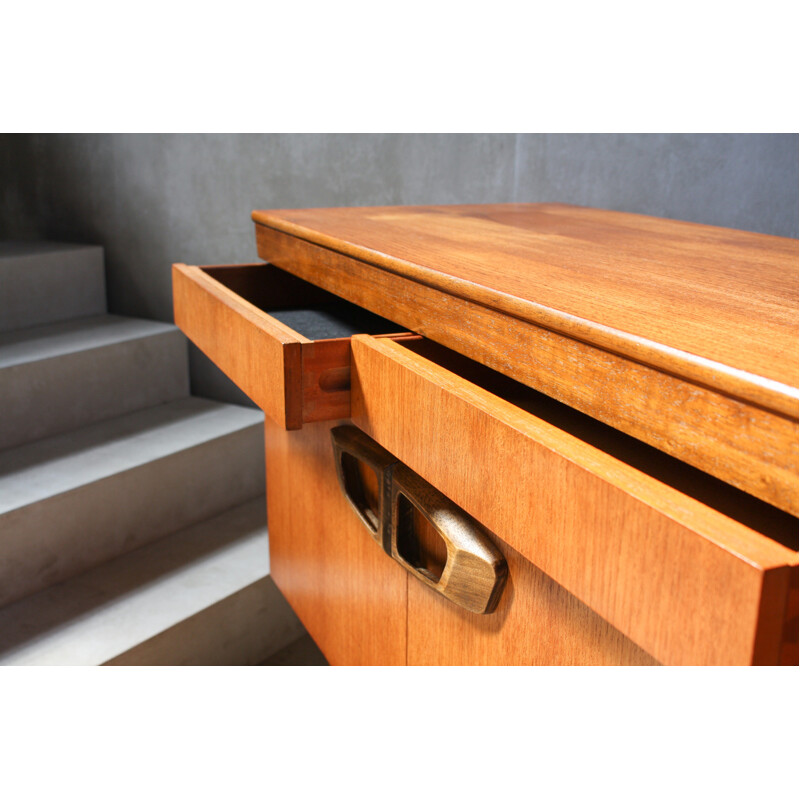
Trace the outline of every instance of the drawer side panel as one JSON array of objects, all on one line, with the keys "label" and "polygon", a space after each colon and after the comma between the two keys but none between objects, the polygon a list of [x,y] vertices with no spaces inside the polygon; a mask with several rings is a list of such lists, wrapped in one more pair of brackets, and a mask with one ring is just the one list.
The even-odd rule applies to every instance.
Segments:
[{"label": "drawer side panel", "polygon": [[270,318],[207,275],[200,268],[183,265],[173,265],[173,299],[176,325],[273,420],[286,428],[295,429],[302,425],[302,337],[293,337],[289,329],[279,323],[271,324]]}]

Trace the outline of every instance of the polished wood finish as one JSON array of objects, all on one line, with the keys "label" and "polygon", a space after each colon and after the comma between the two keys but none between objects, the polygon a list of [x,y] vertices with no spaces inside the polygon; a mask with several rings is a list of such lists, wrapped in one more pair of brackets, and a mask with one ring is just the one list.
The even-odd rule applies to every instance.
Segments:
[{"label": "polished wood finish", "polygon": [[791,577],[797,570],[797,546],[772,539],[501,398],[398,343],[358,335],[352,339],[353,358],[352,419],[359,427],[544,572],[661,662],[675,664],[777,663],[781,644],[780,623],[774,626],[775,608],[781,620]]},{"label": "polished wood finish", "polygon": [[[390,530],[391,556],[430,590],[442,596],[454,604],[474,614],[491,614],[496,608],[505,586],[508,569],[505,559],[479,524],[440,492],[403,464],[399,464],[391,470],[391,523]],[[424,540],[426,530],[442,538],[446,548],[446,557],[438,572],[432,571],[429,555],[431,549]],[[421,526],[414,520],[421,514],[423,518]]]},{"label": "polished wood finish", "polygon": [[309,341],[243,298],[198,267],[176,264],[173,268],[173,300],[176,325],[272,419],[289,429],[302,426],[302,345]]},{"label": "polished wood finish", "polygon": [[336,485],[333,450],[328,439],[330,423],[305,427],[301,432],[287,432],[268,422],[266,433],[267,478],[272,576],[331,664],[655,664],[654,659],[508,546],[493,537],[492,541],[509,563],[509,577],[495,614],[477,615],[455,605],[417,581],[376,546]]},{"label": "polished wood finish", "polygon": [[350,405],[350,338],[341,338],[304,343],[301,348],[302,370],[302,423],[344,418],[349,417]]},{"label": "polished wood finish", "polygon": [[556,206],[499,206],[254,212],[259,255],[285,269],[510,376],[790,512],[797,514],[797,241],[611,212]]},{"label": "polished wood finish", "polygon": [[[797,387],[797,240],[612,211],[555,204],[508,204],[500,205],[314,209],[253,212],[256,223],[280,230],[439,289],[507,312],[604,347],[684,373],[675,361],[662,362],[667,347],[675,360],[685,356],[690,371],[691,354],[790,387]],[[764,386],[763,402],[780,388]],[[629,352],[634,336],[642,341]]]},{"label": "polished wood finish", "polygon": [[[511,205],[254,212],[259,255],[277,265],[174,267],[176,321],[264,410],[272,576],[332,664],[796,664],[798,587],[797,241],[632,215],[556,205]],[[311,341],[271,315],[270,310],[327,304],[338,296],[422,334]],[[463,529],[477,527],[495,582],[480,608],[463,609],[438,592],[449,586]],[[331,430],[344,424],[383,447],[346,456],[331,444]],[[355,329],[353,309],[338,331]]]},{"label": "polished wood finish", "polygon": [[499,540],[494,540],[509,565],[508,582],[495,612],[490,615],[477,615],[453,605],[417,581],[410,580],[408,588],[408,665],[555,665],[654,665],[659,662],[515,551]]},{"label": "polished wood finish", "polygon": [[[280,308],[298,306],[311,307],[332,300],[333,296],[285,272],[265,264],[208,266],[202,267],[174,264],[173,269],[173,300],[176,323],[187,336],[249,396],[271,419],[288,429],[297,429],[304,423],[348,417],[350,404],[350,346],[347,337],[312,341],[264,311],[263,307]],[[405,334],[392,334],[399,339]]]},{"label": "polished wood finish", "polygon": [[[351,351],[349,338],[335,338],[301,343],[302,401],[302,422],[306,423],[344,418],[350,414],[350,399]],[[376,334],[375,339],[388,338],[399,341],[414,337],[410,333]]]},{"label": "polished wood finish", "polygon": [[486,614],[494,611],[505,584],[508,565],[487,537],[481,525],[354,425],[333,427],[331,434],[337,476],[342,492],[370,535],[385,552],[433,591],[473,613]]},{"label": "polished wood finish", "polygon": [[798,589],[798,571],[794,571],[790,578],[785,611],[783,615],[784,623],[781,637],[782,641],[779,663],[783,665],[790,665],[797,666],[800,661],[800,649],[798,645],[798,638],[800,621],[798,611],[800,601]]},{"label": "polished wood finish", "polygon": [[268,421],[265,427],[268,520],[270,539],[271,576],[331,665],[398,665],[406,663],[407,574],[377,546],[339,488],[329,430],[337,423],[324,422],[306,426],[300,431],[289,432]]}]

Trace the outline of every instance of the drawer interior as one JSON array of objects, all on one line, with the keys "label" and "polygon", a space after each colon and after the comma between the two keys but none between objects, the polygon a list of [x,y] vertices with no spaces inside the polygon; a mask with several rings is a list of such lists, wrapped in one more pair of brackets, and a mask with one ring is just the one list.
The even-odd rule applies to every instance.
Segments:
[{"label": "drawer interior", "polygon": [[194,266],[176,263],[173,267],[173,299],[176,323],[187,336],[277,424],[288,429],[298,429],[306,422],[346,418],[350,410],[350,381],[351,337],[355,334],[368,334],[379,337],[406,335],[398,325],[360,308],[269,264]]},{"label": "drawer interior", "polygon": [[404,339],[398,343],[482,388],[665,484],[797,552],[798,548],[798,521],[796,517],[773,506],[671,456],[574,409],[442,346],[422,338]]},{"label": "drawer interior", "polygon": [[336,296],[271,265],[204,266],[203,271],[242,298],[287,326],[304,338],[312,341],[345,338],[358,334],[383,335],[404,332],[401,326]]}]

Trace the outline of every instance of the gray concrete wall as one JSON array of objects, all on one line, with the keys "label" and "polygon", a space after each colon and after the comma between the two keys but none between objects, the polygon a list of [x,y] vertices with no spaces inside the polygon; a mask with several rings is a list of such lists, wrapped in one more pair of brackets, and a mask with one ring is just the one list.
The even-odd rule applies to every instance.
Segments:
[{"label": "gray concrete wall", "polygon": [[[255,208],[478,202],[555,201],[643,213],[792,237],[798,237],[798,136],[794,134],[207,134],[47,135],[0,135],[0,238],[41,238],[102,244],[105,248],[109,307],[112,312],[171,321],[170,263],[221,263],[257,261],[250,212]],[[196,394],[241,402],[242,398],[201,354],[192,351],[192,386]]]}]

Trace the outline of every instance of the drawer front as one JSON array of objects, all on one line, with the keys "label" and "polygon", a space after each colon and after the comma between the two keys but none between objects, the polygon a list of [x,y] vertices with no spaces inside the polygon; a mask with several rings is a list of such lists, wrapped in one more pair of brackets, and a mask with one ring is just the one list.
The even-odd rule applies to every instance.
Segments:
[{"label": "drawer front", "polygon": [[776,663],[779,657],[789,584],[797,570],[797,547],[784,545],[640,470],[600,448],[536,416],[399,343],[359,335],[352,340],[352,381],[351,412],[354,423],[489,529],[493,534],[662,664]]},{"label": "drawer front", "polygon": [[[328,308],[331,302],[344,303],[340,299],[270,265],[262,264],[199,267],[175,264],[172,271],[175,321],[182,331],[277,424],[287,429],[299,429],[304,423],[348,417],[350,408],[350,336],[311,340],[263,309],[270,308],[281,310],[314,307]],[[387,324],[387,332],[396,326],[377,318],[368,320],[371,326]]]}]

